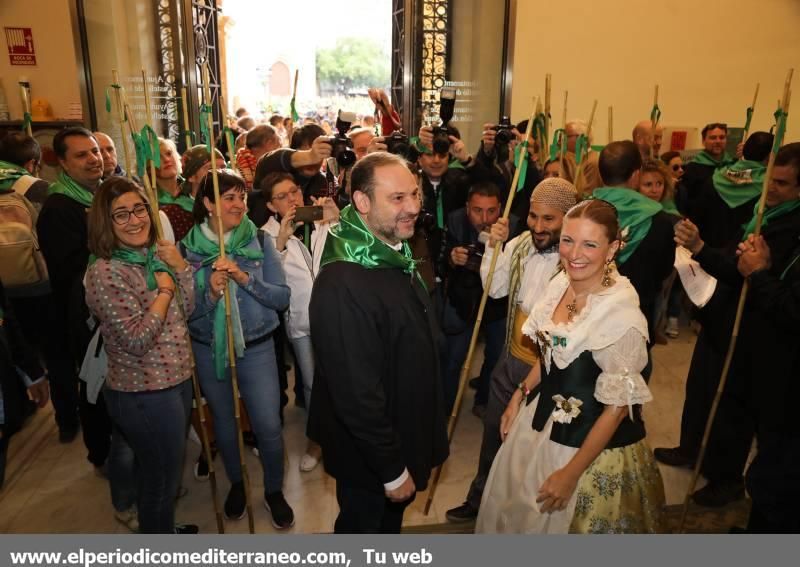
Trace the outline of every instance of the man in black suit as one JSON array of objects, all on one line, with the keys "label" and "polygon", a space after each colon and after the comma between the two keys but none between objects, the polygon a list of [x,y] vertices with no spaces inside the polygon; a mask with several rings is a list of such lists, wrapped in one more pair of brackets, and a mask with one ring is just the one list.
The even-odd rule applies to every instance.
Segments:
[{"label": "man in black suit", "polygon": [[335,524],[336,533],[399,533],[405,508],[426,485],[432,468],[441,464],[449,454],[440,380],[437,343],[439,332],[429,298],[406,240],[412,236],[420,207],[419,190],[403,158],[379,151],[360,160],[352,170],[352,203],[342,210],[339,225],[330,231],[321,262],[322,269],[314,284],[310,306],[310,319],[318,372],[313,384],[308,435],[322,446],[324,467],[336,480],[340,511]]}]

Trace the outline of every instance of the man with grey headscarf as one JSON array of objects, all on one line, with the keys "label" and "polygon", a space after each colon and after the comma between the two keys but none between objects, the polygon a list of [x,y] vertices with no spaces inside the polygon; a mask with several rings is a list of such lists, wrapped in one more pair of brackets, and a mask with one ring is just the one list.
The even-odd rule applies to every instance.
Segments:
[{"label": "man with grey headscarf", "polygon": [[[573,184],[562,178],[548,178],[539,183],[532,193],[527,223],[529,230],[506,243],[498,258],[489,293],[492,298],[509,297],[508,324],[504,351],[492,374],[489,398],[484,417],[484,428],[477,473],[471,485],[465,503],[446,512],[447,519],[452,522],[466,522],[476,518],[486,480],[495,456],[501,444],[500,419],[514,392],[539,358],[532,341],[521,332],[522,326],[557,269],[559,240],[564,214],[577,203],[577,191]],[[505,243],[509,234],[508,220],[501,218],[491,229],[491,238],[481,264],[481,276],[485,286],[487,280],[496,242]]]}]

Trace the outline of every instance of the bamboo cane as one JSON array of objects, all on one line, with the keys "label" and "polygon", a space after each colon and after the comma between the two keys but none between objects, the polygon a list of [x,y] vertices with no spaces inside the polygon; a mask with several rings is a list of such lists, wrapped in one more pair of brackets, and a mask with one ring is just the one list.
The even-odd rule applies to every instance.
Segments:
[{"label": "bamboo cane", "polygon": [[[544,130],[546,130],[543,123],[539,133],[539,138],[535,141],[539,144],[538,161],[540,167],[543,167],[547,158],[547,136]],[[542,100],[540,99],[537,104],[536,113],[537,117],[544,114]]]},{"label": "bamboo cane", "polygon": [[[744,279],[740,294],[733,328],[720,379],[706,424],[698,456],[694,468],[691,480],[685,496],[678,532],[682,534],[687,516],[691,496],[694,491],[702,466],[718,406],[725,386],[735,350],[749,286],[749,279]],[[767,192],[770,184],[774,166],[775,155],[783,141],[776,138],[769,159],[756,214],[756,220],[754,236],[760,235],[766,201]],[[782,99],[779,106],[784,113],[788,113],[791,91],[791,83],[794,69],[790,69],[787,75]]]},{"label": "bamboo cane", "polygon": [[544,104],[545,124],[545,144],[549,144],[550,129],[551,97],[552,77],[550,73],[547,73],[545,79],[545,100]]},{"label": "bamboo cane", "polygon": [[613,106],[609,106],[608,109],[608,132],[607,130],[608,142],[609,144],[614,141],[613,136]]},{"label": "bamboo cane", "polygon": [[[143,68],[141,72],[143,84],[145,103],[144,123],[152,128],[152,111],[150,94],[147,82],[146,74]],[[155,164],[152,160],[150,164],[151,185],[156,188],[157,180]]]},{"label": "bamboo cane", "polygon": [[568,91],[565,89],[564,96],[564,103],[562,117],[562,131],[560,135],[559,145],[560,149],[559,168],[560,173],[559,174],[561,178],[566,178],[564,164],[566,150],[561,150],[564,146],[564,138],[566,135],[566,131],[568,99]]},{"label": "bamboo cane", "polygon": [[587,146],[583,151],[580,157],[580,163],[578,166],[575,177],[575,183],[577,194],[582,196],[584,182],[583,181],[583,175],[584,163],[588,155],[591,143],[591,135],[598,102],[595,98],[588,123],[586,136],[587,140]]},{"label": "bamboo cane", "polygon": [[189,120],[188,103],[186,87],[181,87],[182,113],[183,115],[184,131],[186,150],[190,149],[193,145]]},{"label": "bamboo cane", "polygon": [[[496,241],[487,277],[483,287],[483,291],[467,353],[460,375],[458,388],[456,397],[448,424],[448,440],[452,441],[453,435],[458,419],[461,404],[468,377],[487,300],[498,258],[500,254],[500,243]],[[510,187],[502,218],[508,219],[522,168],[517,166]],[[442,471],[443,464],[435,469],[431,481],[427,499],[424,510],[426,516],[429,512]],[[530,126],[527,130],[527,139],[528,145],[533,144],[533,130]],[[536,115],[536,100],[534,100],[529,125],[532,125]],[[521,154],[520,162],[528,157]]]},{"label": "bamboo cane", "polygon": [[117,70],[113,68],[112,73],[112,80],[114,85],[115,101],[117,109],[117,116],[120,127],[120,134],[122,139],[123,151],[125,162],[126,175],[129,180],[133,179],[132,166],[132,162],[130,154],[130,148],[128,140],[128,134],[125,130],[124,125],[126,121],[121,90],[122,88],[119,79],[119,74]]},{"label": "bamboo cane", "polygon": [[[750,108],[753,113],[755,109],[760,87],[760,83],[757,83],[754,94],[752,104]],[[746,142],[748,137],[751,125],[748,123],[746,128],[743,133],[742,139],[742,143]]]},{"label": "bamboo cane", "polygon": [[[255,533],[254,526],[254,519],[250,494],[250,486],[249,473],[246,465],[241,420],[239,397],[238,377],[236,365],[236,356],[231,315],[231,293],[224,293],[228,354],[231,377],[232,392],[241,470],[244,489],[249,531],[251,534]],[[211,165],[210,169],[212,177],[220,254],[219,259],[226,259],[224,243],[224,229],[222,223],[221,201],[216,161],[214,154],[214,146],[213,120],[210,113],[207,118],[211,150]],[[210,106],[211,100],[208,64],[204,63],[202,69],[203,92],[206,104]]]},{"label": "bamboo cane", "polygon": [[[30,116],[31,111],[30,88],[30,84],[26,77],[20,77],[19,85],[23,111],[24,115]],[[29,137],[33,137],[32,126],[30,122],[25,123],[26,128],[26,132]]]},{"label": "bamboo cane", "polygon": [[[196,371],[196,360],[193,351],[190,347],[189,351],[191,359],[193,389],[197,405],[198,415],[201,425],[200,432],[201,442],[208,466],[209,472],[209,483],[212,494],[212,499],[217,523],[218,533],[224,533],[224,524],[219,503],[216,479],[216,474],[207,433],[205,413],[202,402],[202,396]],[[163,229],[160,221],[157,188],[152,186],[145,172],[142,178],[146,194],[153,210],[157,235],[159,239],[163,238]],[[124,90],[120,87],[119,94],[123,107],[123,111],[128,117],[128,125],[131,136],[137,130],[136,119],[125,98]],[[176,286],[176,300],[179,306],[183,320],[188,324],[188,319],[184,307],[183,297],[180,287]]]},{"label": "bamboo cane", "polygon": [[[236,162],[236,157],[234,153],[234,144],[230,136],[226,132],[224,135],[229,157],[230,167],[237,175],[239,172]],[[219,97],[220,113],[221,120],[227,127],[227,117],[226,108],[222,94],[220,93]]]},{"label": "bamboo cane", "polygon": [[[659,119],[657,113],[652,113],[651,120],[651,129],[649,142],[649,152],[650,160],[654,158],[656,130],[658,123]],[[658,84],[655,85],[654,98],[653,109],[655,110],[658,105],[659,88]]]}]

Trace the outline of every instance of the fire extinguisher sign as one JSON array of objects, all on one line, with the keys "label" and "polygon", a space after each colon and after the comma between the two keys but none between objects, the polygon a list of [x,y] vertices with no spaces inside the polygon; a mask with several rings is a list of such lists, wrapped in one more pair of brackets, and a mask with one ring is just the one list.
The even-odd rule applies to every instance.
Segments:
[{"label": "fire extinguisher sign", "polygon": [[36,57],[31,28],[4,27],[10,61],[10,65],[27,66],[36,66]]}]

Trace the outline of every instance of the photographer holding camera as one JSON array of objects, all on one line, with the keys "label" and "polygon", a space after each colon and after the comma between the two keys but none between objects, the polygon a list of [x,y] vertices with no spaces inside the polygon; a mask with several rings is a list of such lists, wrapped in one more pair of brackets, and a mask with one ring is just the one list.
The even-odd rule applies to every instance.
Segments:
[{"label": "photographer holding camera", "polygon": [[[445,251],[449,263],[445,283],[443,329],[447,337],[447,354],[443,361],[443,382],[445,410],[450,413],[457,393],[460,370],[466,356],[483,289],[480,273],[481,264],[490,228],[500,217],[503,205],[499,187],[487,181],[472,185],[465,207],[453,211],[448,215]],[[488,400],[490,375],[501,353],[505,337],[507,306],[507,297],[496,299],[488,298],[482,321],[482,330],[485,336],[484,362],[480,372],[473,410],[473,414],[481,418]],[[512,228],[519,223],[512,216],[509,220]]]},{"label": "photographer holding camera", "polygon": [[[295,183],[302,189],[304,204],[311,205],[311,196],[316,198],[327,196],[328,184],[325,175],[321,172],[322,162],[332,155],[332,143],[321,127],[315,124],[309,124],[295,129],[292,135],[290,148],[276,150],[260,158],[254,174],[253,187],[259,187],[263,179],[270,173],[282,172],[291,173]],[[258,205],[251,203],[248,214],[257,226],[262,226],[267,220],[268,215],[266,205],[263,201]]]},{"label": "photographer holding camera", "polygon": [[[528,123],[527,119],[514,126],[509,118],[504,116],[497,124],[485,123],[480,148],[475,157],[471,175],[474,181],[482,180],[491,181],[499,187],[502,195],[507,195],[515,173],[514,159],[516,146],[525,140]],[[519,218],[527,218],[530,205],[530,199],[534,188],[542,179],[536,152],[535,144],[530,144],[527,149],[528,166],[522,190],[516,192],[512,206],[512,213]],[[518,233],[511,233],[512,238]]]}]

